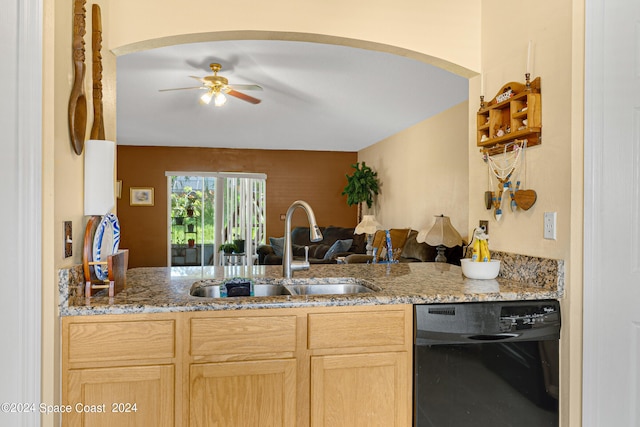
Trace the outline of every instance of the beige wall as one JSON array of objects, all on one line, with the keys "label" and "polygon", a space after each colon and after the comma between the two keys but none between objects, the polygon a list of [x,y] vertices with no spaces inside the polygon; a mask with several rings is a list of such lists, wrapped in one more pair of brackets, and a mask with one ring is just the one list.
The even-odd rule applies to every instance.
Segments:
[{"label": "beige wall", "polygon": [[[57,272],[59,268],[81,264],[82,244],[86,219],[83,214],[83,187],[84,158],[75,154],[71,145],[68,128],[67,112],[70,92],[73,80],[72,37],[73,0],[44,0],[43,81],[43,244],[42,338],[42,401],[48,404],[59,403],[60,339],[58,311]],[[93,121],[92,94],[91,3],[87,4],[85,60],[87,67],[84,87],[88,105],[88,119],[86,135],[88,139]],[[104,77],[103,84],[106,138],[115,139],[115,79]],[[63,223],[66,219],[73,222],[73,256],[65,259],[63,249]],[[104,76],[115,76],[115,56],[102,46]],[[55,425],[54,415],[43,416],[43,425]],[[93,2],[101,4],[103,19],[108,10],[108,2]]]},{"label": "beige wall", "polygon": [[[485,99],[492,99],[505,83],[513,81],[523,82],[527,64],[528,41],[533,40],[532,78],[541,76],[542,94],[542,144],[526,150],[526,169],[524,188],[536,190],[537,203],[527,212],[505,212],[500,222],[496,222],[483,205],[483,195],[487,188],[487,168],[476,148],[475,113],[479,106],[477,102],[471,101],[469,119],[471,131],[469,143],[469,227],[475,227],[479,219],[488,219],[490,223],[490,245],[493,249],[544,257],[564,259],[566,263],[566,298],[562,301],[563,325],[561,344],[561,426],[581,426],[581,299],[582,197],[582,75],[584,30],[583,25],[583,2],[546,0],[535,2],[520,0],[483,0],[482,5],[482,77],[473,79],[470,91],[470,100],[479,100],[480,86],[484,86]],[[543,239],[543,212],[557,212],[557,241]]]},{"label": "beige wall", "polygon": [[443,214],[450,217],[453,225],[466,240],[468,224],[468,195],[469,179],[468,168],[468,102],[464,102],[363,150],[358,153],[358,160],[365,162],[377,172],[381,183],[381,191],[371,212],[376,215],[376,219],[386,228],[401,228],[408,227],[418,230],[433,226],[434,221],[433,216]]},{"label": "beige wall", "polygon": [[[524,188],[535,190],[538,196],[536,204],[530,210],[513,213],[506,209],[499,223],[494,220],[492,212],[484,208],[484,193],[487,189],[487,166],[481,157],[476,146],[475,133],[469,142],[469,226],[474,227],[479,219],[490,220],[491,245],[493,249],[544,257],[567,259],[569,255],[571,200],[571,108],[572,82],[571,65],[572,51],[571,28],[572,24],[571,3],[548,0],[533,3],[523,0],[510,1],[498,0],[484,0],[482,15],[482,58],[485,99],[491,100],[503,85],[511,81],[524,82],[527,61],[528,41],[533,40],[535,56],[533,63],[532,77],[541,77],[542,91],[542,144],[526,150],[526,166],[523,183]],[[545,240],[542,236],[543,212],[557,211],[557,241]],[[475,92],[471,97],[470,127],[475,128],[475,112],[479,106],[478,96]],[[514,10],[527,10],[526,19],[512,20]]]},{"label": "beige wall", "polygon": [[[193,40],[202,37],[209,39],[220,37],[235,39],[242,38],[241,30],[258,30],[266,32],[302,33],[318,35],[310,39],[318,41],[318,36],[334,36],[398,47],[426,54],[472,70],[478,70],[480,55],[479,47],[480,3],[476,0],[451,0],[446,2],[435,0],[404,0],[400,2],[386,1],[373,4],[365,0],[327,0],[320,2],[302,2],[295,0],[280,0],[268,2],[245,0],[230,2],[213,2],[206,0],[190,0],[186,3],[172,0],[111,0],[109,20],[112,30],[109,35],[109,47],[123,53],[140,46],[130,46],[142,42],[146,45],[161,45],[174,42],[162,38],[187,35]],[[219,34],[223,32],[236,32],[232,35]]]}]

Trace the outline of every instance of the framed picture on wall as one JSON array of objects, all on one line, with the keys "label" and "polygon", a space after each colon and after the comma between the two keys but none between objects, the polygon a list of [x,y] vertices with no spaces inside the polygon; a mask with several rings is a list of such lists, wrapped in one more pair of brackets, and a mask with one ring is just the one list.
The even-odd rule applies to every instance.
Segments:
[{"label": "framed picture on wall", "polygon": [[130,206],[154,206],[154,187],[130,187]]}]

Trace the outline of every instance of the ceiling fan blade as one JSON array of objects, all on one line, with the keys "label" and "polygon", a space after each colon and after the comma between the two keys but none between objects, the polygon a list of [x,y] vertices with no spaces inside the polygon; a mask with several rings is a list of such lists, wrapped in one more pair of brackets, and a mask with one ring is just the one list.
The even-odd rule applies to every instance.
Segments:
[{"label": "ceiling fan blade", "polygon": [[197,80],[203,83],[206,83],[206,79],[205,81],[203,78],[196,76],[189,76],[189,77]]},{"label": "ceiling fan blade", "polygon": [[262,101],[258,99],[242,93],[234,90],[231,90],[227,92],[227,94],[253,104],[258,104]]},{"label": "ceiling fan blade", "polygon": [[158,90],[161,92],[170,91],[184,90],[199,89],[203,89],[207,90],[208,89],[207,87],[199,86],[197,87],[190,87],[178,88],[162,89]]},{"label": "ceiling fan blade", "polygon": [[263,90],[261,86],[253,84],[230,84],[232,85],[228,85],[231,89],[244,90]]}]

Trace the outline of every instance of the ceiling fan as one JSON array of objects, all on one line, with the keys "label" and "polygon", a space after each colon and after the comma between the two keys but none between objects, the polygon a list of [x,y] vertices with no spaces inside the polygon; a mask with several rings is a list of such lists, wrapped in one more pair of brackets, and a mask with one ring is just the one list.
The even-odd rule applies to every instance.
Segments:
[{"label": "ceiling fan", "polygon": [[159,92],[179,90],[200,89],[208,91],[200,97],[201,104],[209,104],[213,98],[215,106],[221,106],[225,104],[227,99],[225,95],[229,95],[253,104],[259,104],[261,100],[250,96],[238,91],[238,89],[243,90],[262,90],[262,87],[254,84],[229,84],[228,79],[217,74],[221,69],[221,65],[217,63],[211,63],[210,67],[214,74],[205,77],[189,76],[201,82],[203,86],[169,89],[161,89]]}]

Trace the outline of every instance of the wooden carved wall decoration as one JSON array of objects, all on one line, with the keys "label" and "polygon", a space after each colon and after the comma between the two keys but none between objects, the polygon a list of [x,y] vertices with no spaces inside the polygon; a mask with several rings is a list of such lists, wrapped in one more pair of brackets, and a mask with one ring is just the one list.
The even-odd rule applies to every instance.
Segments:
[{"label": "wooden carved wall decoration", "polygon": [[102,89],[102,58],[101,54],[102,40],[102,31],[100,7],[96,4],[92,4],[92,69],[93,89],[92,94],[93,98],[94,120],[91,131],[90,138],[96,140],[105,140],[105,136],[103,116]]},{"label": "wooden carved wall decoration", "polygon": [[75,152],[78,155],[82,154],[86,130],[87,120],[87,103],[83,87],[84,76],[86,69],[84,61],[85,59],[84,36],[86,32],[85,25],[85,6],[86,0],[74,0],[74,8],[72,50],[74,67],[74,79],[69,102],[68,115],[69,130],[72,145]]}]

